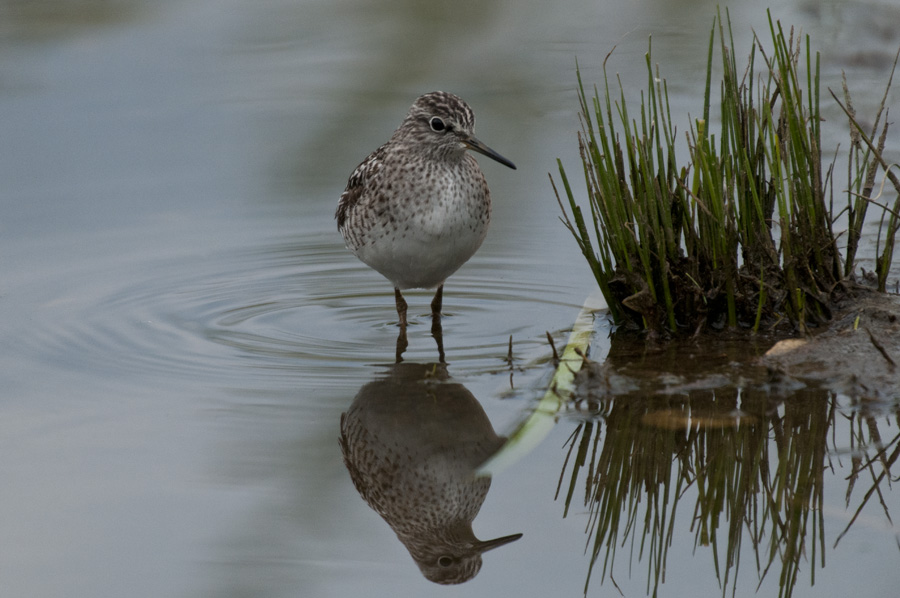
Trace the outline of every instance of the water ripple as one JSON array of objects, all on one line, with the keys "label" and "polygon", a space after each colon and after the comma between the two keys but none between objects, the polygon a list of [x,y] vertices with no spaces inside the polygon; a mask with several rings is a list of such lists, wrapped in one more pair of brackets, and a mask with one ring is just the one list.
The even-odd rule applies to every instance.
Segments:
[{"label": "water ripple", "polygon": [[[393,297],[389,283],[350,256],[334,235],[313,234],[300,241],[277,239],[266,245],[236,249],[202,259],[171,258],[135,264],[133,259],[112,260],[100,269],[67,272],[64,280],[54,280],[57,295],[43,302],[39,322],[17,341],[22,349],[55,366],[101,373],[105,379],[132,378],[136,375],[226,383],[258,375],[312,376],[321,381],[340,374],[350,364],[391,361],[397,332]],[[544,344],[543,330],[554,325],[538,322],[548,305],[565,306],[555,328],[563,327],[577,307],[579,291],[537,286],[524,275],[532,266],[518,259],[503,255],[472,263],[450,281],[445,296],[444,335],[450,361],[467,362],[477,370],[488,371],[502,364],[510,334],[517,338],[517,351]],[[435,360],[435,344],[430,338],[429,291],[406,293],[410,306],[410,348],[406,358]]]}]

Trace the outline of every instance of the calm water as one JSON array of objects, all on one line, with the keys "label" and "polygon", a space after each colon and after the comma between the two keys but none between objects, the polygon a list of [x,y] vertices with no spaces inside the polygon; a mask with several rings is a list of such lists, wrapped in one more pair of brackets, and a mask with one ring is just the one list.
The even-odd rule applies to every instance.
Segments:
[{"label": "calm water", "polygon": [[[655,57],[668,81],[674,113],[699,112],[706,42],[716,3],[700,1],[505,2],[368,2],[46,0],[0,3],[0,362],[3,371],[0,413],[0,592],[5,596],[364,596],[429,595],[581,596],[588,572],[589,508],[576,499],[565,518],[562,498],[554,499],[572,435],[586,418],[581,411],[565,415],[540,447],[494,479],[473,529],[480,539],[523,533],[522,539],[487,554],[475,580],[450,590],[425,580],[389,526],[359,497],[341,457],[340,420],[359,393],[391,374],[397,328],[390,286],[346,252],[333,222],[334,206],[352,168],[392,132],[416,95],[435,88],[465,96],[479,116],[478,137],[517,163],[518,172],[482,161],[495,198],[493,228],[482,250],[446,285],[444,331],[449,376],[476,399],[499,435],[510,432],[540,396],[551,373],[545,331],[561,343],[594,283],[559,220],[547,177],[559,156],[573,169],[577,163],[574,60],[577,55],[587,82],[599,81],[603,57],[617,45],[611,68],[621,73],[630,94],[645,84],[643,58],[651,32]],[[862,408],[839,396],[821,506],[826,562],[810,588],[810,563],[804,560],[794,596],[843,596],[865,584],[867,596],[891,595],[899,581],[897,533],[884,516],[900,514],[900,497],[885,483],[878,486],[885,509],[873,498],[836,548],[831,548],[872,482],[859,482],[848,509],[844,503],[851,460],[876,455],[851,438],[852,414],[874,415],[888,453],[896,449],[897,423],[888,403]],[[899,11],[891,2],[796,2],[788,2],[776,16],[802,27],[823,50],[825,85],[838,89],[841,69],[846,70],[861,113],[878,101],[896,47]],[[709,547],[694,547],[690,507],[678,511],[661,596],[721,593]],[[406,362],[427,363],[438,358],[427,315],[430,294],[410,293],[411,327]],[[612,577],[627,596],[643,595],[649,586],[646,561],[620,556]],[[744,2],[731,13],[737,29],[765,31],[764,6]],[[755,595],[758,579],[751,548],[746,548],[735,595]],[[615,586],[595,569],[590,595],[616,594]],[[777,593],[779,573],[769,573],[759,595]]]}]

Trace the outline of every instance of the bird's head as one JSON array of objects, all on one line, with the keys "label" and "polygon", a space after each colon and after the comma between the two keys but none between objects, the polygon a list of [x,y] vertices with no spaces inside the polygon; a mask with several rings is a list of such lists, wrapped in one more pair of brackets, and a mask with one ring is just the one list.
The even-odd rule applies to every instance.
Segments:
[{"label": "bird's head", "polygon": [[434,91],[419,97],[411,107],[397,133],[406,140],[428,148],[437,155],[461,157],[465,150],[469,149],[482,154],[512,169],[517,169],[513,163],[474,137],[475,115],[466,102],[457,96],[446,92]]}]

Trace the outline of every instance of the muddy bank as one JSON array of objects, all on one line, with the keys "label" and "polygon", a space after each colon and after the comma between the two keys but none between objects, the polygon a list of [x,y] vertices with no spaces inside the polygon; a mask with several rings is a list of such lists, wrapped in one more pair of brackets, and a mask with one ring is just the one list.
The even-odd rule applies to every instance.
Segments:
[{"label": "muddy bank", "polygon": [[838,302],[833,320],[823,331],[808,338],[779,342],[761,360],[762,364],[781,374],[800,380],[816,382],[834,391],[850,396],[873,399],[900,399],[900,298],[860,288]]},{"label": "muddy bank", "polygon": [[862,286],[849,291],[832,306],[833,319],[826,325],[811,331],[809,335],[751,335],[742,331],[710,334],[662,343],[654,343],[639,335],[625,334],[614,336],[607,360],[602,363],[588,361],[576,378],[576,396],[578,401],[593,402],[614,397],[683,394],[729,387],[762,390],[783,398],[803,388],[814,387],[861,399],[900,400],[900,297],[878,293]]}]

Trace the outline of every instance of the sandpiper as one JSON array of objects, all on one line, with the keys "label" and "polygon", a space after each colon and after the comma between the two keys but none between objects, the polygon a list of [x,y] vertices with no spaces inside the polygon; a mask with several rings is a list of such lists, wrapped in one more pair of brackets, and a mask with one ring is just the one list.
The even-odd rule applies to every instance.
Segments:
[{"label": "sandpiper", "polygon": [[462,99],[450,93],[436,91],[418,97],[389,141],[370,154],[353,172],[339,201],[335,217],[347,247],[363,262],[384,276],[394,285],[396,306],[401,328],[407,325],[407,304],[400,291],[412,288],[437,288],[431,307],[436,322],[440,317],[444,281],[473,256],[484,240],[491,217],[490,193],[483,174],[476,161],[466,150],[471,149],[513,169],[515,165],[474,137],[475,114]]}]

